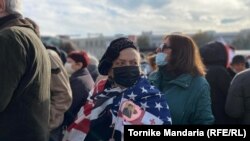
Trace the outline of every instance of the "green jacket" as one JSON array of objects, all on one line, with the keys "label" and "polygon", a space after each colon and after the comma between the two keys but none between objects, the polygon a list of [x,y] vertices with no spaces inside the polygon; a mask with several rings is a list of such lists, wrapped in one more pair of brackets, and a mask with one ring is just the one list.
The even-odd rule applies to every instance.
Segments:
[{"label": "green jacket", "polygon": [[49,120],[49,111],[50,95],[49,91],[50,83],[50,62],[44,46],[39,38],[34,32],[30,24],[23,20],[20,15],[10,15],[0,19],[0,67],[1,65],[0,74],[0,141],[48,141],[49,132],[48,128]]},{"label": "green jacket", "polygon": [[211,108],[210,92],[208,83],[204,77],[198,76],[194,77],[188,74],[183,74],[175,78],[164,72],[161,69],[157,72],[156,72],[149,77],[150,82],[160,89],[165,95],[167,99],[171,114],[172,118],[172,123],[176,125],[195,124],[203,125],[208,124],[213,124],[214,119]]}]

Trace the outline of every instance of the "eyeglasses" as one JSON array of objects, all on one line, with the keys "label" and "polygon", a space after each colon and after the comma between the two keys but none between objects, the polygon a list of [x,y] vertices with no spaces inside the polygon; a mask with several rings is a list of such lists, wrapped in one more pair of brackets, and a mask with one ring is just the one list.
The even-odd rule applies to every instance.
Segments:
[{"label": "eyeglasses", "polygon": [[172,48],[171,46],[166,44],[167,43],[162,43],[160,46],[161,50],[169,49],[173,49]]}]

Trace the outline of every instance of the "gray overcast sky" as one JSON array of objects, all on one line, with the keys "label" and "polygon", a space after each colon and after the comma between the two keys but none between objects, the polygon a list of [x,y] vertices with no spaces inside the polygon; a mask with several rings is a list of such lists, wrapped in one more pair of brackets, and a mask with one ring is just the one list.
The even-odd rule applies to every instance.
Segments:
[{"label": "gray overcast sky", "polygon": [[29,17],[36,21],[40,26],[42,35],[55,35],[59,34],[80,35],[85,36],[89,33],[102,33],[107,36],[117,34],[139,34],[143,31],[152,31],[156,34],[161,34],[171,32],[196,32],[199,30],[205,31],[206,30],[215,30],[219,32],[223,32],[238,31],[242,29],[250,28],[250,0],[24,0],[23,10],[24,16]]}]

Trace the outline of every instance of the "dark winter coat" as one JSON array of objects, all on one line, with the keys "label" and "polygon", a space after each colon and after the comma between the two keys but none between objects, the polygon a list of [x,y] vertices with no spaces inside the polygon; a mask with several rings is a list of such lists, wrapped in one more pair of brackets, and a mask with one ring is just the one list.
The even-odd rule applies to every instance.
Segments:
[{"label": "dark winter coat", "polygon": [[226,107],[226,112],[230,117],[235,118],[240,122],[237,123],[244,124],[250,124],[250,89],[249,85],[250,83],[250,69],[247,70],[236,75],[232,82],[230,87],[229,92],[227,99],[225,109]]},{"label": "dark winter coat", "polygon": [[215,118],[215,124],[230,124],[234,122],[225,112],[225,104],[231,80],[231,77],[226,68],[228,61],[228,55],[227,51],[225,47],[222,43],[216,42],[211,42],[202,47],[200,50],[203,61],[206,66],[207,70],[206,78],[211,88],[211,89],[212,111]]},{"label": "dark winter coat", "polygon": [[64,125],[68,125],[67,126],[73,122],[82,105],[84,105],[87,100],[89,93],[92,88],[94,88],[94,82],[87,68],[83,68],[73,73],[70,78],[70,84],[72,91],[72,95],[73,99],[72,104],[68,111],[66,112],[65,116]]},{"label": "dark winter coat", "polygon": [[48,127],[49,123],[50,85],[50,70],[51,70],[49,58],[44,46],[39,38],[35,33],[31,24],[22,19],[21,15],[10,15],[0,19],[0,67],[1,65],[0,74],[0,141],[48,141],[49,133],[49,129]]}]

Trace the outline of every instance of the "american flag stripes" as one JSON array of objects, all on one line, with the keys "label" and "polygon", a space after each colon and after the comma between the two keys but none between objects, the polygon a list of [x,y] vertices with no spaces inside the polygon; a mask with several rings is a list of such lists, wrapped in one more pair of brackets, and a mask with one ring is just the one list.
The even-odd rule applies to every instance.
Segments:
[{"label": "american flag stripes", "polygon": [[[115,124],[114,129],[123,133],[123,129],[124,125],[138,124],[143,125],[154,125],[171,124],[171,118],[169,109],[165,98],[161,92],[150,84],[144,76],[140,77],[135,85],[131,87],[126,89],[114,88],[105,88],[106,81],[101,81],[92,92],[92,97],[86,104],[82,106],[75,121],[67,130],[63,140],[66,141],[83,141],[86,136],[87,136],[91,122],[101,117],[104,112],[110,112],[112,115],[112,124]],[[120,106],[124,103],[128,105],[126,108],[130,107],[130,110],[125,109]],[[131,111],[131,106],[132,108],[132,114]],[[126,116],[125,118],[124,113]]]}]

